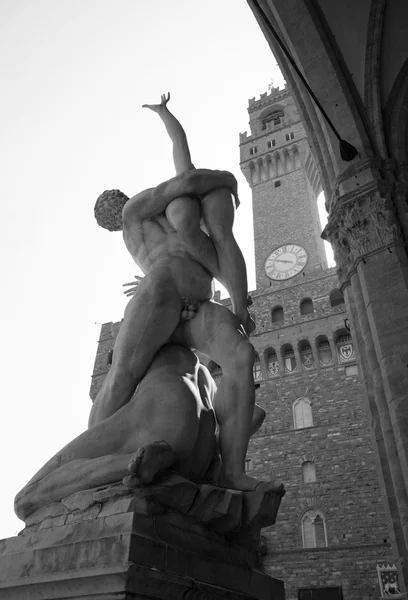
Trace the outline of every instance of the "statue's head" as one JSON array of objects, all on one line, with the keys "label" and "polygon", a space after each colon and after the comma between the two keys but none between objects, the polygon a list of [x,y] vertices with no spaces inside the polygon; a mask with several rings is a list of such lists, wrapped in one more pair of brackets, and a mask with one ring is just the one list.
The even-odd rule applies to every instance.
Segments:
[{"label": "statue's head", "polygon": [[118,231],[123,229],[122,212],[124,206],[129,199],[124,193],[116,189],[114,190],[105,190],[98,198],[95,205],[94,212],[97,222],[100,226],[109,230],[110,231]]}]

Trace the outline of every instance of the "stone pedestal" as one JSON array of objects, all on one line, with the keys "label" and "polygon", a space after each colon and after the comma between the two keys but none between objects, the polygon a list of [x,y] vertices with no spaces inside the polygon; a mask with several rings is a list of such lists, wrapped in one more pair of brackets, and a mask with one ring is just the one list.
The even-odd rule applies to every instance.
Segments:
[{"label": "stone pedestal", "polygon": [[42,508],[28,519],[26,528],[16,537],[0,541],[0,599],[5,600],[44,600],[89,598],[93,600],[163,599],[208,600],[219,599],[244,600],[284,600],[284,583],[263,574],[260,568],[260,528],[274,523],[282,494],[257,492],[243,493],[207,485],[198,486],[174,474],[169,474],[156,485],[130,492],[120,484],[84,491]]}]

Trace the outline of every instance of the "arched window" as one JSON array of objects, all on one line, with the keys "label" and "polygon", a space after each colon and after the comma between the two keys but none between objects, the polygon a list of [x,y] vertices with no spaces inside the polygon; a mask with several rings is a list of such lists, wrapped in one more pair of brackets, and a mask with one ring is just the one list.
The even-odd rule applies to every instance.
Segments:
[{"label": "arched window", "polygon": [[307,340],[299,342],[299,350],[301,361],[302,368],[306,370],[310,369],[315,366],[314,363],[314,358],[311,346]]},{"label": "arched window", "polygon": [[268,174],[269,179],[270,178],[274,178],[276,175],[275,166],[270,155],[269,154],[266,158],[266,162]]},{"label": "arched window", "polygon": [[210,361],[208,368],[216,384],[219,385],[220,381],[222,377],[222,371],[221,366],[214,362],[215,361]]},{"label": "arched window", "polygon": [[272,310],[271,316],[272,324],[282,322],[284,321],[284,312],[282,306],[275,306]]},{"label": "arched window", "polygon": [[299,398],[294,402],[293,407],[294,428],[299,429],[313,426],[312,408],[309,400],[305,398]]},{"label": "arched window", "polygon": [[294,147],[293,151],[295,167],[296,169],[302,167],[298,149],[297,147]]},{"label": "arched window", "polygon": [[334,289],[330,294],[330,303],[332,307],[335,307],[344,304],[344,299],[343,295],[339,289]]},{"label": "arched window", "polygon": [[326,336],[320,336],[317,340],[317,349],[319,357],[320,365],[325,366],[332,364],[333,360],[332,353],[329,341]]},{"label": "arched window", "polygon": [[307,511],[303,516],[301,521],[303,545],[304,548],[326,547],[327,545],[326,526],[324,517],[321,511],[312,509]]},{"label": "arched window", "polygon": [[266,181],[267,179],[268,178],[266,169],[264,163],[262,159],[260,159],[258,160],[259,180],[262,181]]},{"label": "arched window", "polygon": [[279,362],[278,357],[275,350],[271,348],[265,353],[268,372],[268,376],[272,377],[276,377],[279,376]]},{"label": "arched window", "polygon": [[307,461],[302,464],[302,469],[303,481],[306,485],[306,483],[311,483],[316,481],[316,475],[315,466],[314,462],[311,461]]},{"label": "arched window", "polygon": [[261,117],[262,123],[262,129],[266,129],[267,124],[269,123],[273,123],[273,125],[277,125],[281,123],[281,119],[282,119],[284,115],[284,111],[283,109],[279,107],[275,107],[270,110],[265,114]]},{"label": "arched window", "polygon": [[285,168],[286,172],[290,172],[293,168],[293,164],[292,159],[289,153],[287,152],[285,152],[284,156]]},{"label": "arched window", "polygon": [[250,163],[249,167],[250,171],[250,175],[251,183],[254,184],[258,183],[258,173],[256,167],[254,163]]},{"label": "arched window", "polygon": [[262,372],[260,359],[259,355],[255,352],[255,356],[253,368],[253,373],[254,379],[255,381],[263,379],[262,378]]},{"label": "arched window", "polygon": [[283,175],[284,173],[284,167],[281,159],[279,154],[277,154],[276,157],[276,165],[277,175]]},{"label": "arched window", "polygon": [[293,348],[290,344],[286,344],[282,349],[284,364],[286,373],[291,373],[296,370],[296,360]]},{"label": "arched window", "polygon": [[340,363],[355,361],[356,359],[353,342],[350,333],[346,329],[342,329],[335,332],[334,339],[336,344],[338,357]]},{"label": "arched window", "polygon": [[301,301],[300,306],[300,314],[302,315],[306,315],[311,314],[315,311],[314,310],[313,302],[311,298],[306,298]]}]

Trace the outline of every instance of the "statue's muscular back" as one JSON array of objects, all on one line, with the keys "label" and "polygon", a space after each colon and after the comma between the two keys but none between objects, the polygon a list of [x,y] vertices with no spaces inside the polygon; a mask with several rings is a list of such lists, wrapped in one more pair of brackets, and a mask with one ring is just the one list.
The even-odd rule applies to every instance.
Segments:
[{"label": "statue's muscular back", "polygon": [[212,297],[212,277],[203,267],[190,256],[175,230],[171,226],[163,212],[153,218],[139,219],[128,210],[123,219],[123,235],[126,246],[135,262],[142,270],[145,275],[151,273],[157,268],[168,268],[175,285],[180,295],[196,300],[203,301]]}]

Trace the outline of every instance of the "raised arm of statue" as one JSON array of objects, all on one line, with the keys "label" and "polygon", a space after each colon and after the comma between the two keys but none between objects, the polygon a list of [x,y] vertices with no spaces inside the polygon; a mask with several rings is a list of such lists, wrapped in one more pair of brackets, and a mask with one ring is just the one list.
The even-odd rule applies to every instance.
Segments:
[{"label": "raised arm of statue", "polygon": [[[203,192],[201,175],[196,181],[194,193],[200,197],[200,206],[190,198],[177,196],[173,191],[171,181],[157,187],[154,193],[163,197],[173,196],[175,200],[168,203],[166,210],[167,219],[174,228],[192,256],[201,264],[219,281],[225,286],[231,298],[234,313],[238,316],[248,334],[255,328],[247,309],[247,276],[244,258],[237,244],[232,231],[235,209],[239,204],[236,179],[229,174],[231,182]],[[143,105],[159,114],[173,143],[173,155],[176,172],[194,169],[192,162],[185,132],[178,120],[171,114],[167,107],[171,94],[161,96],[161,103],[156,105]],[[235,207],[231,194],[235,197]]]},{"label": "raised arm of statue", "polygon": [[176,171],[176,175],[188,170],[194,169],[194,165],[192,163],[186,135],[184,130],[180,123],[168,109],[167,104],[170,99],[170,93],[168,93],[167,98],[165,94],[161,96],[161,104],[144,104],[143,107],[148,108],[157,113],[162,120],[169,136],[173,144],[173,158]]}]

